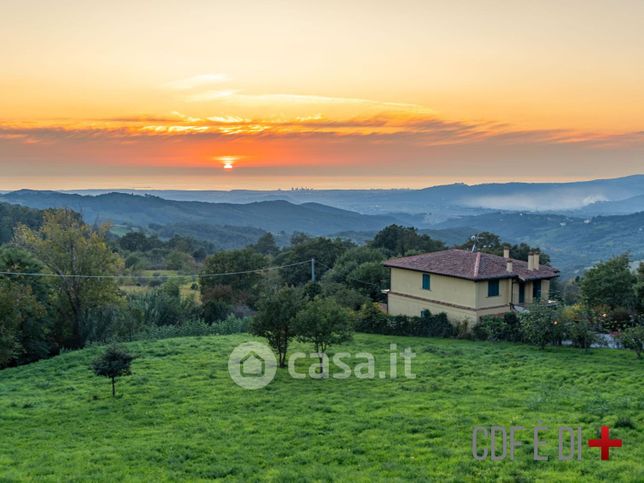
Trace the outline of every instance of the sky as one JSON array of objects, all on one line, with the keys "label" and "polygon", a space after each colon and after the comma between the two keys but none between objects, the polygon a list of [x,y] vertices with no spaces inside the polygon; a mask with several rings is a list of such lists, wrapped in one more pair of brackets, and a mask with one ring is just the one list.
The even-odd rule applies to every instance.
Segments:
[{"label": "sky", "polygon": [[0,190],[108,188],[172,189],[413,188],[456,182],[561,181],[614,177],[644,172],[644,3],[640,0],[533,1],[468,0],[460,2],[402,0],[192,1],[3,0],[0,6]]}]

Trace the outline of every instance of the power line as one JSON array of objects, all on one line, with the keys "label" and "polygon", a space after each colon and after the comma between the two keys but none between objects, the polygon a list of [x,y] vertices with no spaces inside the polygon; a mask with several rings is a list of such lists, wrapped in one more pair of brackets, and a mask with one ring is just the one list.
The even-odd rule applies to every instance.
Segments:
[{"label": "power line", "polygon": [[303,261],[284,265],[244,271],[201,274],[197,273],[180,275],[179,274],[151,276],[137,275],[93,275],[71,274],[61,274],[38,272],[18,272],[0,271],[0,275],[15,276],[48,277],[63,278],[94,279],[122,279],[126,278],[137,279],[163,279],[186,278],[198,277],[203,278],[211,278],[255,273],[259,273],[312,263],[311,260]]}]

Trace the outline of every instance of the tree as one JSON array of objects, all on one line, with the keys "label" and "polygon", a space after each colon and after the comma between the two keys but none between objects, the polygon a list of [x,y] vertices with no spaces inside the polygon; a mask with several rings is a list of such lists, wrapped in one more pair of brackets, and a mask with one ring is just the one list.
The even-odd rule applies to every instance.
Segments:
[{"label": "tree", "polygon": [[590,307],[606,306],[612,310],[618,307],[633,308],[635,300],[635,289],[636,277],[631,271],[629,265],[629,257],[625,254],[599,264],[588,270],[581,279],[580,287],[583,302]]},{"label": "tree", "polygon": [[51,273],[59,277],[52,277],[56,295],[53,301],[59,314],[60,329],[57,333],[61,344],[73,348],[82,347],[86,341],[86,335],[91,332],[91,315],[94,310],[99,310],[121,299],[119,287],[116,279],[95,277],[99,275],[116,275],[123,269],[123,259],[111,250],[106,240],[109,226],[105,225],[97,228],[93,228],[83,223],[78,214],[70,210],[54,210],[44,214],[44,223],[38,232],[24,225],[17,227],[15,238],[16,243],[33,253]]},{"label": "tree", "polygon": [[476,251],[498,255],[502,255],[504,245],[499,236],[493,233],[484,231],[479,233],[473,238],[469,239],[462,245],[458,248],[471,251],[474,245],[476,245]]},{"label": "tree", "polygon": [[24,339],[23,329],[30,320],[43,318],[44,309],[33,295],[30,287],[24,287],[7,279],[0,279],[0,368],[16,362],[24,353],[25,349],[23,345]]},{"label": "tree", "polygon": [[[49,278],[24,275],[12,275],[7,277],[5,289],[12,291],[22,297],[20,307],[23,311],[18,329],[18,339],[21,350],[14,360],[17,365],[38,360],[47,356],[55,350],[52,338],[53,327],[51,314],[47,314],[51,293],[51,286]],[[35,273],[42,272],[44,267],[35,257],[25,250],[15,246],[6,245],[0,248],[0,271],[18,273]]]},{"label": "tree", "polygon": [[386,256],[381,249],[377,249],[365,246],[351,248],[339,257],[332,270],[328,271],[323,278],[325,282],[336,282],[344,284],[347,287],[352,288],[368,296],[373,300],[379,300],[383,299],[382,290],[388,288],[389,278],[388,270],[382,263]]},{"label": "tree", "polygon": [[302,288],[284,287],[264,296],[260,301],[258,311],[250,326],[250,332],[254,335],[266,338],[271,347],[279,354],[279,367],[286,367],[286,356],[290,340],[295,336],[293,326],[296,316],[304,301]]},{"label": "tree", "polygon": [[404,227],[399,225],[393,224],[378,232],[371,243],[372,247],[385,249],[391,256],[404,256],[410,252],[432,252],[446,249],[446,247],[443,242],[433,239],[427,235],[423,234],[419,234],[415,227]]},{"label": "tree", "polygon": [[[510,247],[510,257],[519,260],[528,261],[528,257],[531,252],[539,252],[540,256],[539,260],[541,264],[550,264],[550,256],[542,251],[537,247],[532,247],[524,242],[519,244],[515,244]],[[500,255],[502,254],[498,253]]]},{"label": "tree", "polygon": [[160,246],[161,244],[160,240],[154,236],[149,237],[141,232],[129,232],[120,238],[118,242],[122,249],[130,251],[138,251],[145,252]]},{"label": "tree", "polygon": [[644,353],[644,324],[641,319],[638,325],[626,329],[620,334],[619,338],[622,344],[625,348],[633,350],[636,354],[637,358],[641,358],[642,353]]},{"label": "tree", "polygon": [[330,345],[339,344],[352,339],[353,323],[352,312],[342,307],[332,298],[322,298],[318,297],[305,305],[295,318],[295,330],[298,340],[313,344],[320,361],[319,373],[324,374],[323,356]]},{"label": "tree", "polygon": [[268,232],[259,238],[257,242],[251,247],[260,254],[272,256],[276,255],[280,251],[277,245],[274,237],[272,233]]},{"label": "tree", "polygon": [[[205,262],[200,279],[200,286],[203,304],[216,300],[215,295],[221,289],[213,290],[217,286],[229,286],[231,290],[230,297],[226,302],[254,305],[257,301],[258,287],[262,277],[260,270],[266,267],[268,261],[266,257],[250,248],[226,251],[217,253],[208,257]],[[219,274],[222,273],[236,273],[235,275],[219,276],[208,276],[208,274]]]},{"label": "tree", "polygon": [[131,363],[134,357],[125,350],[117,346],[112,345],[92,363],[92,369],[97,376],[107,377],[111,379],[112,389],[112,397],[116,395],[115,389],[116,377],[131,375]]},{"label": "tree", "polygon": [[640,262],[638,270],[638,280],[636,286],[636,301],[638,314],[644,315],[644,262]]},{"label": "tree", "polygon": [[[319,237],[313,238],[303,235],[297,235],[292,238],[292,245],[284,250],[277,256],[276,261],[279,265],[288,265],[301,262],[305,262],[315,257],[316,263],[316,275],[319,280],[329,269],[333,267],[340,256],[353,246],[352,242],[338,238],[334,239]],[[286,267],[280,271],[282,277],[288,285],[303,285],[311,280],[311,266],[305,263],[300,265]]]}]

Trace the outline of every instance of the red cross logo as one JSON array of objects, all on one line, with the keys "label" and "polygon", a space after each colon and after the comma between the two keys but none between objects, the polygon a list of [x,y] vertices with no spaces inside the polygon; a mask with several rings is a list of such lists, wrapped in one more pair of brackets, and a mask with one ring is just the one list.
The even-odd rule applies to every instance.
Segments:
[{"label": "red cross logo", "polygon": [[601,439],[592,439],[588,441],[589,447],[601,447],[601,460],[609,460],[609,448],[614,447],[622,447],[622,439],[610,439],[609,434],[609,428],[606,426],[601,426]]}]

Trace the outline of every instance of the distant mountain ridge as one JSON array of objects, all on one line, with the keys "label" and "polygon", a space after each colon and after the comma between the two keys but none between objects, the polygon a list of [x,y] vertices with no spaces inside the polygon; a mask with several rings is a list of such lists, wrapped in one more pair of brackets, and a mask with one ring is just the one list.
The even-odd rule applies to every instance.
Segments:
[{"label": "distant mountain ridge", "polygon": [[[561,212],[583,210],[586,215],[607,214],[626,214],[641,211],[641,205],[638,197],[644,195],[644,174],[638,174],[620,178],[558,183],[495,183],[468,185],[460,183],[419,189],[349,190],[288,190],[262,191],[244,190],[220,191],[140,190],[112,190],[140,194],[150,194],[164,198],[182,201],[197,201],[239,203],[282,200],[297,204],[313,202],[366,214],[379,214],[396,213],[420,214],[424,217],[423,224],[438,223],[454,216],[472,215],[501,210],[548,212]],[[103,190],[82,190],[76,192],[84,194],[101,194]],[[633,198],[633,208],[629,206],[628,198]]]},{"label": "distant mountain ridge", "polygon": [[363,230],[376,230],[399,220],[391,216],[381,215],[365,215],[315,203],[306,203],[298,205],[283,200],[258,202],[242,204],[166,200],[152,195],[137,195],[118,193],[110,193],[93,196],[46,191],[22,190],[0,195],[0,201],[41,209],[50,208],[69,208],[81,213],[87,223],[110,221],[114,223],[146,227],[153,225],[182,225],[229,226],[248,227],[275,232],[294,232],[299,231],[317,235],[329,234],[352,229]]}]

